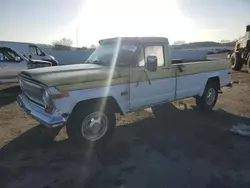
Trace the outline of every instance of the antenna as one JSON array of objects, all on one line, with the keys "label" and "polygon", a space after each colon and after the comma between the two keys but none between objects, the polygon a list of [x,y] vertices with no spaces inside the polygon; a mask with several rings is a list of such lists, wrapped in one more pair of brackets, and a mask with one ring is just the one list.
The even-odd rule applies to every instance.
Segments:
[{"label": "antenna", "polygon": [[76,28],[76,46],[78,49],[78,25]]}]

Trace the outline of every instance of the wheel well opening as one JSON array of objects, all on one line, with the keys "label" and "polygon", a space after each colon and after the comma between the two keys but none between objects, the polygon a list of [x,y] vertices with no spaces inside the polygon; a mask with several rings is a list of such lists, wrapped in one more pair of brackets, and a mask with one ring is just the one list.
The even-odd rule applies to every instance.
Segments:
[{"label": "wheel well opening", "polygon": [[107,108],[115,113],[118,113],[123,114],[123,113],[119,105],[116,100],[112,97],[100,97],[102,98],[97,98],[81,101],[76,104],[73,109],[71,113],[72,113],[79,108],[91,106],[94,106],[104,108],[106,109]]},{"label": "wheel well opening", "polygon": [[212,83],[216,84],[217,88],[217,90],[220,90],[220,80],[218,76],[210,78],[209,78],[207,82],[208,85],[208,83]]}]

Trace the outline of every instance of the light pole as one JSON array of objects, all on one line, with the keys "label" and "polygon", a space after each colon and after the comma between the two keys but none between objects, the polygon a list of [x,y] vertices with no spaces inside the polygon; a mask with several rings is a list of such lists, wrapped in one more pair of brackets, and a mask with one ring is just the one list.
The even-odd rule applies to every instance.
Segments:
[{"label": "light pole", "polygon": [[76,46],[78,49],[78,25],[76,28]]}]

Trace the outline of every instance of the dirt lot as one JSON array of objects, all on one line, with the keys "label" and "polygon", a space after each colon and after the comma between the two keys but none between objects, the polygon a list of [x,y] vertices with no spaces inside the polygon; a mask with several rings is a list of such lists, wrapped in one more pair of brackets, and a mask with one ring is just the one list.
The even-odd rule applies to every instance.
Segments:
[{"label": "dirt lot", "polygon": [[76,148],[68,142],[64,129],[52,144],[45,144],[39,136],[38,123],[20,111],[15,101],[16,96],[19,91],[17,87],[2,86],[0,93],[0,142],[1,146],[0,161],[0,187],[12,188],[21,187],[41,187],[45,188],[56,187],[71,187],[104,188],[108,187],[133,188],[155,187],[188,188],[250,188],[250,138],[233,134],[229,130],[234,124],[241,123],[250,124],[250,74],[243,72],[233,72],[233,79],[235,83],[233,89],[225,89],[223,94],[219,97],[219,101],[213,112],[204,114],[195,110],[194,99],[184,101],[188,108],[184,108],[183,104],[177,103],[168,110],[165,118],[155,118],[150,110],[146,110],[130,114],[125,117],[117,117],[119,124],[115,135],[107,149],[97,155],[90,147],[83,151]]}]

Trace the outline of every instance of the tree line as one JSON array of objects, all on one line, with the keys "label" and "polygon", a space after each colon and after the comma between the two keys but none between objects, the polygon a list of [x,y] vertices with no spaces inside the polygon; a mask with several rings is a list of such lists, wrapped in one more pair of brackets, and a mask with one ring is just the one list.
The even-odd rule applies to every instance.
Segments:
[{"label": "tree line", "polygon": [[[233,47],[238,39],[233,40],[235,41],[223,40],[220,43],[218,42],[209,41],[197,42],[186,43],[185,41],[181,40],[175,41],[171,47],[174,49],[191,49],[209,47]],[[61,38],[63,39],[53,41],[52,44],[54,49],[59,50],[71,50],[72,48],[73,43],[72,39],[68,38]],[[76,48],[80,50],[86,50],[90,48],[84,47]],[[90,49],[93,49],[97,47],[95,45],[91,45]],[[239,39],[241,38],[240,36]]]}]

